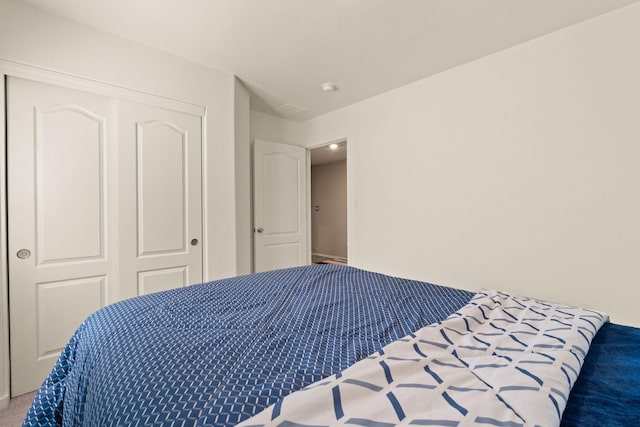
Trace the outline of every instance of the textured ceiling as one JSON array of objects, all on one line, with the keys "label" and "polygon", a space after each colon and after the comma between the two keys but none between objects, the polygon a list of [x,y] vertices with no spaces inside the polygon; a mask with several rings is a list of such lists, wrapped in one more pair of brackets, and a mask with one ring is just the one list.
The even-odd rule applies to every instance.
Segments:
[{"label": "textured ceiling", "polygon": [[[294,120],[304,120],[353,103],[623,6],[639,0],[155,0],[21,0],[55,14],[238,76],[250,90],[252,108]],[[320,84],[331,81],[340,88],[332,93],[321,92]],[[275,108],[287,104],[304,109],[288,108],[289,112],[280,112]]]}]

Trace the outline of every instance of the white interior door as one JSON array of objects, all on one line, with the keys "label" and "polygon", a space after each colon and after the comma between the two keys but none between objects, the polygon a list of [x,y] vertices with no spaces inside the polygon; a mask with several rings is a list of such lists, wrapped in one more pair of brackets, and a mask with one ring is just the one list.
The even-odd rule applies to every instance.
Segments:
[{"label": "white interior door", "polygon": [[254,144],[254,249],[255,271],[259,272],[308,264],[307,248],[306,171],[306,150],[300,147],[257,140]]},{"label": "white interior door", "polygon": [[128,102],[119,102],[120,176],[120,277],[122,298],[126,298],[202,282],[202,235],[201,178],[202,120],[199,116]]},{"label": "white interior door", "polygon": [[114,201],[115,180],[113,141],[113,101],[106,97],[10,77],[7,88],[9,269],[10,297],[11,391],[14,396],[38,388],[69,338],[85,317],[108,303],[113,293],[116,271],[114,247],[117,243],[115,206]]}]

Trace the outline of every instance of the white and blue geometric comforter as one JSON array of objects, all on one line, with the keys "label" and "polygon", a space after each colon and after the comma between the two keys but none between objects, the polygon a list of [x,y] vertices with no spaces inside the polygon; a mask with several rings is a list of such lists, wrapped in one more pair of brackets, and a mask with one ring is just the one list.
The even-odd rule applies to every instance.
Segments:
[{"label": "white and blue geometric comforter", "polygon": [[354,425],[383,427],[399,425],[460,426],[558,426],[572,386],[576,380],[592,339],[608,317],[592,311],[543,302],[495,291],[485,290],[478,294],[465,306],[441,323],[425,327],[385,347],[381,351],[341,372],[284,398],[260,414],[244,422],[240,426],[343,426]]}]

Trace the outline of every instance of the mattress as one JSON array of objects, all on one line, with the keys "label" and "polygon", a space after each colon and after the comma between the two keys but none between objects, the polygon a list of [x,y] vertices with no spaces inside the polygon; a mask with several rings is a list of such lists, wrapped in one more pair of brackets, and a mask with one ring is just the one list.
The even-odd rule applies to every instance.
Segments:
[{"label": "mattress", "polygon": [[[339,373],[426,326],[441,322],[468,304],[475,293],[336,265],[316,265],[237,277],[136,298],[111,305],[90,316],[76,331],[37,394],[25,420],[24,426],[172,425],[177,426],[231,426],[247,420],[295,392]],[[591,419],[594,406],[592,384],[581,375],[574,389],[586,394],[577,404],[572,391],[562,426],[574,425],[575,419]],[[591,376],[597,377],[600,364],[590,353],[585,361]],[[621,396],[620,403],[627,420],[633,418],[633,410]],[[599,333],[593,345],[607,348]],[[630,328],[630,335],[640,338],[636,328]],[[638,375],[629,384],[638,384]]]}]

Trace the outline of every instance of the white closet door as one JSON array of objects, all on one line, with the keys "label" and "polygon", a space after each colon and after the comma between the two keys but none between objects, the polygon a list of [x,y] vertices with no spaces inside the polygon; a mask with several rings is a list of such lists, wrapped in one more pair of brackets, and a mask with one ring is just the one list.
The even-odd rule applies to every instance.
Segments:
[{"label": "white closet door", "polygon": [[114,162],[113,101],[105,97],[16,78],[8,78],[7,96],[8,134],[8,200],[10,295],[11,393],[15,396],[38,388],[56,360],[60,351],[85,317],[107,304],[113,295],[116,270],[115,248],[117,236],[115,225],[116,213],[114,199],[116,170]]},{"label": "white closet door", "polygon": [[119,105],[120,177],[120,277],[122,297],[126,298],[202,282],[201,154],[202,144],[202,120],[199,116],[121,101]]},{"label": "white closet door", "polygon": [[71,89],[10,77],[7,85],[9,276],[10,300],[11,392],[15,396],[38,388],[74,331],[86,317],[107,304],[127,298],[202,281],[201,157],[202,141],[202,120],[200,116],[132,103]]}]

